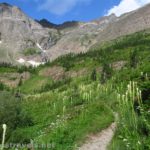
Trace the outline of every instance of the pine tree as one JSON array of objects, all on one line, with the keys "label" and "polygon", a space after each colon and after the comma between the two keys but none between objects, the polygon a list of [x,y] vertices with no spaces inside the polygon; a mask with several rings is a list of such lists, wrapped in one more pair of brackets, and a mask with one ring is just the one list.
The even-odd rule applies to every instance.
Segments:
[{"label": "pine tree", "polygon": [[130,67],[132,68],[136,68],[138,63],[138,59],[137,50],[135,49],[134,51],[130,53]]},{"label": "pine tree", "polygon": [[91,80],[96,81],[97,77],[96,69],[94,68],[91,75]]},{"label": "pine tree", "polygon": [[104,62],[103,65],[103,67],[101,75],[100,81],[103,85],[108,79],[110,79],[112,75],[112,69],[110,65],[106,62]]},{"label": "pine tree", "polygon": [[0,83],[0,91],[3,91],[5,87],[3,83],[1,81]]},{"label": "pine tree", "polygon": [[18,86],[21,86],[22,85],[22,81],[23,77],[21,76],[19,81]]}]

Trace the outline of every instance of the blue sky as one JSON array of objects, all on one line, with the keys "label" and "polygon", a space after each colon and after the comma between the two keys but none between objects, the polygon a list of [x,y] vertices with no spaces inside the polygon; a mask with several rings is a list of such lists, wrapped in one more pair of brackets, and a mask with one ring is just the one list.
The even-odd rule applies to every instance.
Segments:
[{"label": "blue sky", "polygon": [[150,0],[0,0],[0,2],[6,2],[19,7],[29,16],[35,19],[40,19],[45,18],[54,23],[58,24],[69,20],[69,21],[73,20],[82,21],[88,21],[96,19],[101,17],[105,15],[110,15],[108,14],[114,13],[118,16],[126,12],[128,12],[138,8],[150,2]]}]

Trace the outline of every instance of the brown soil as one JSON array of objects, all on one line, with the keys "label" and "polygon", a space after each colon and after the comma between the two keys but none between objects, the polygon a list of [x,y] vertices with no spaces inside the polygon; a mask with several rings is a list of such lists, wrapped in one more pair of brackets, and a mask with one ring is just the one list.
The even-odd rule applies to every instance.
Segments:
[{"label": "brown soil", "polygon": [[107,129],[102,130],[99,134],[90,136],[86,142],[86,143],[82,145],[79,149],[80,150],[107,150],[107,148],[111,141],[114,135],[114,134],[116,127],[116,123],[112,123]]}]

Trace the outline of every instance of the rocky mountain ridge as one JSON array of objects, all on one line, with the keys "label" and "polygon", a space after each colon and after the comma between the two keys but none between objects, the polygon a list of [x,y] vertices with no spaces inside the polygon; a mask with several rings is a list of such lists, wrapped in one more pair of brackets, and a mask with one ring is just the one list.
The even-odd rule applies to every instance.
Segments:
[{"label": "rocky mountain ridge", "polygon": [[[0,52],[2,57],[0,57],[0,61],[16,60],[20,59],[25,60],[18,63],[28,62],[35,61],[39,64],[46,60],[53,60],[58,57],[65,54],[72,53],[76,53],[85,52],[92,46],[97,43],[101,43],[105,41],[111,40],[121,36],[140,31],[146,29],[150,28],[150,4],[147,5],[139,9],[123,15],[117,18],[113,13],[112,15],[103,17],[99,19],[88,22],[67,22],[61,25],[56,25],[51,23],[46,20],[40,21],[36,21],[29,17],[21,11],[18,7],[10,5],[6,3],[0,3]],[[29,49],[31,51],[32,49],[36,49],[40,50],[40,52],[26,56],[24,55],[24,51]],[[9,59],[4,59],[2,58],[9,57]],[[3,57],[4,53],[6,55]]]},{"label": "rocky mountain ridge", "polygon": [[56,29],[61,30],[68,28],[73,28],[78,26],[79,22],[77,21],[68,21],[61,24],[55,24],[50,22],[46,19],[43,19],[39,20],[35,20],[45,28],[52,28]]},{"label": "rocky mountain ridge", "polygon": [[9,51],[10,55],[12,53],[14,53],[15,56],[20,55],[22,55],[22,51],[28,48],[34,48],[32,47],[38,48],[37,43],[41,43],[42,47],[45,49],[49,49],[52,45],[56,44],[56,43],[58,36],[57,30],[53,29],[48,29],[44,28],[38,23],[29,17],[21,11],[18,7],[9,5],[10,4],[5,3],[1,3],[0,6],[0,39],[1,43],[0,47]]}]

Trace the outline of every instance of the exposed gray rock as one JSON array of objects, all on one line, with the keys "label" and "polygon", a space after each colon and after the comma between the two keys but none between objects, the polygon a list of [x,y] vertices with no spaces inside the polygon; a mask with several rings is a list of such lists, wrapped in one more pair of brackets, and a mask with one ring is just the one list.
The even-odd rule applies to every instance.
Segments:
[{"label": "exposed gray rock", "polygon": [[[45,49],[49,49],[54,43],[55,45],[57,40],[58,40],[57,36],[59,36],[56,29],[49,29],[43,28],[40,24],[33,20],[29,17],[24,14],[18,7],[12,6],[8,4],[4,3],[1,4],[0,5],[0,37],[2,42],[1,44],[15,52],[20,52],[25,49],[29,47],[36,47],[36,43],[41,43],[41,44],[44,48]],[[54,39],[53,37],[54,35]]]},{"label": "exposed gray rock", "polygon": [[103,42],[101,41],[111,40],[121,36],[129,34],[140,31],[145,29],[149,29],[150,27],[150,4],[147,5],[141,8],[136,10],[129,13],[127,13],[121,16],[114,22],[110,23],[104,31],[99,33],[98,41]]},{"label": "exposed gray rock", "polygon": [[70,52],[77,53],[81,52],[85,52],[93,45],[97,43],[101,43],[107,41],[112,40],[118,37],[136,32],[146,29],[150,29],[150,4],[146,5],[146,6],[139,9],[123,15],[119,17],[117,17],[113,14],[109,16],[104,17],[95,21],[96,20],[86,23],[80,23],[80,26],[65,33],[65,35],[59,40],[57,44],[50,48],[49,53],[49,57],[50,55],[52,60],[63,54],[66,54]]},{"label": "exposed gray rock", "polygon": [[[18,8],[5,3],[0,3],[0,52],[3,50],[7,51],[3,54],[8,57],[13,56],[13,59],[22,55],[22,51],[27,48],[38,48],[37,43],[42,47],[42,55],[40,56],[33,55],[33,60],[42,61],[44,55],[44,58],[52,60],[62,55],[70,53],[76,53],[85,52],[93,45],[97,43],[101,43],[105,41],[111,40],[121,36],[129,34],[146,29],[150,28],[150,4],[144,7],[132,12],[124,14],[120,17],[117,17],[113,14],[87,23],[83,22],[77,22],[77,26],[70,27],[71,24],[69,24],[69,28],[65,27],[66,28],[62,30],[51,28],[45,28],[36,21],[32,19],[26,15]],[[6,60],[4,57],[2,61]],[[22,57],[25,58],[25,56]]]}]

